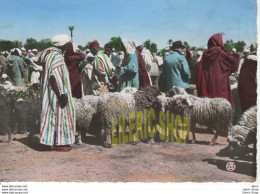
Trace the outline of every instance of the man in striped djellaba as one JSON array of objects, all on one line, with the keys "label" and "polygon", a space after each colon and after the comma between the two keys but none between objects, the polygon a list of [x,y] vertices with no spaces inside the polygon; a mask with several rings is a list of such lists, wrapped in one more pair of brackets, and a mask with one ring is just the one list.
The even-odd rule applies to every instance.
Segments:
[{"label": "man in striped djellaba", "polygon": [[42,64],[43,68],[43,73],[41,77],[41,101],[40,136],[40,143],[45,145],[50,146],[52,151],[67,151],[71,150],[70,145],[74,143],[75,139],[75,113],[74,106],[72,100],[71,88],[68,71],[64,61],[63,53],[68,46],[71,40],[69,36],[65,34],[61,35],[57,35],[52,38],[52,42],[54,43],[54,47],[49,48],[44,50],[40,55],[38,60]]}]

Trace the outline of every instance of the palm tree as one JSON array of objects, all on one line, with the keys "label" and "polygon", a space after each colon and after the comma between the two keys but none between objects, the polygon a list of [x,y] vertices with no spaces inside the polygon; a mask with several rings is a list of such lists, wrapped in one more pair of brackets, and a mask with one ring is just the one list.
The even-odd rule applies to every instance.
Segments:
[{"label": "palm tree", "polygon": [[73,34],[74,26],[68,26],[69,31],[70,30],[71,36],[71,40],[72,42]]}]

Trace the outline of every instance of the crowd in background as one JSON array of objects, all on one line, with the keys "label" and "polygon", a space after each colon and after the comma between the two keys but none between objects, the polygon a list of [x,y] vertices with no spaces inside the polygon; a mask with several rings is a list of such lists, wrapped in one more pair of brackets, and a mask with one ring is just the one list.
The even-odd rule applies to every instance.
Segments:
[{"label": "crowd in background", "polygon": [[[96,95],[105,94],[109,92],[119,92],[128,87],[132,87],[140,89],[150,85],[155,85],[159,87],[162,92],[166,92],[174,86],[178,86],[188,90],[190,84],[196,85],[198,96],[211,97],[222,97],[227,99],[234,109],[229,77],[233,73],[238,72],[239,76],[238,88],[241,105],[243,111],[251,106],[256,104],[256,71],[257,65],[256,48],[256,44],[251,45],[250,49],[245,48],[243,54],[239,55],[234,48],[231,53],[225,50],[221,34],[215,34],[209,38],[208,47],[204,52],[200,50],[191,52],[189,48],[184,46],[181,41],[175,41],[163,57],[158,53],[152,53],[142,45],[136,45],[134,41],[121,39],[124,47],[124,51],[115,51],[111,43],[104,44],[104,50],[100,47],[99,42],[95,40],[89,43],[87,50],[83,52],[78,49],[76,45],[72,43],[70,37],[66,35],[59,35],[53,38],[54,46],[45,50],[40,52],[36,49],[28,50],[24,48],[14,48],[10,51],[4,51],[0,53],[0,66],[1,86],[11,90],[13,86],[34,85],[41,88],[41,101],[42,105],[41,124],[41,143],[53,146],[52,150],[70,149],[63,145],[70,145],[75,141],[74,137],[75,129],[75,114],[72,101],[72,97],[79,99],[87,95]],[[55,122],[50,121],[55,116]]]}]

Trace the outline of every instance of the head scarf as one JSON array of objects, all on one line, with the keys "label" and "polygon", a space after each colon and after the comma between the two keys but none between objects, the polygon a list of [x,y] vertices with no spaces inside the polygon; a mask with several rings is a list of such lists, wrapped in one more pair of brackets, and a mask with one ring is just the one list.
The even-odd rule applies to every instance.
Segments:
[{"label": "head scarf", "polygon": [[219,34],[213,34],[215,35],[211,36],[208,42],[208,49],[210,49],[214,47],[220,47],[224,48],[223,39],[222,40],[222,35],[218,33]]},{"label": "head scarf", "polygon": [[131,54],[135,53],[136,49],[133,44],[132,41],[122,39],[122,42],[126,50],[127,54]]},{"label": "head scarf", "polygon": [[93,47],[97,45],[99,45],[98,41],[93,41],[89,43],[89,48]]}]

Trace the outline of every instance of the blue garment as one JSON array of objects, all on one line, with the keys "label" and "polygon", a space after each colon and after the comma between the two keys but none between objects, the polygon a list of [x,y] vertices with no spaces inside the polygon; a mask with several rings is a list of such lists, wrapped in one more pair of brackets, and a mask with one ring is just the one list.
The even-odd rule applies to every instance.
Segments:
[{"label": "blue garment", "polygon": [[120,58],[117,56],[113,54],[111,54],[111,61],[116,68],[118,66],[120,62]]},{"label": "blue garment", "polygon": [[188,84],[190,77],[190,72],[188,64],[185,57],[177,52],[174,51],[174,52],[168,55],[165,59],[163,64],[162,71],[164,77],[167,83],[167,90],[171,89],[174,85],[175,86],[181,87],[185,89],[189,87],[189,84]]},{"label": "blue garment", "polygon": [[121,70],[122,71],[118,71],[118,69],[116,69],[115,74],[116,76],[120,77],[121,81],[122,81],[122,85],[121,90],[122,90],[127,87],[133,87],[139,89],[139,76],[138,65],[137,54],[135,53],[129,55],[125,63],[125,64],[122,65]]}]

